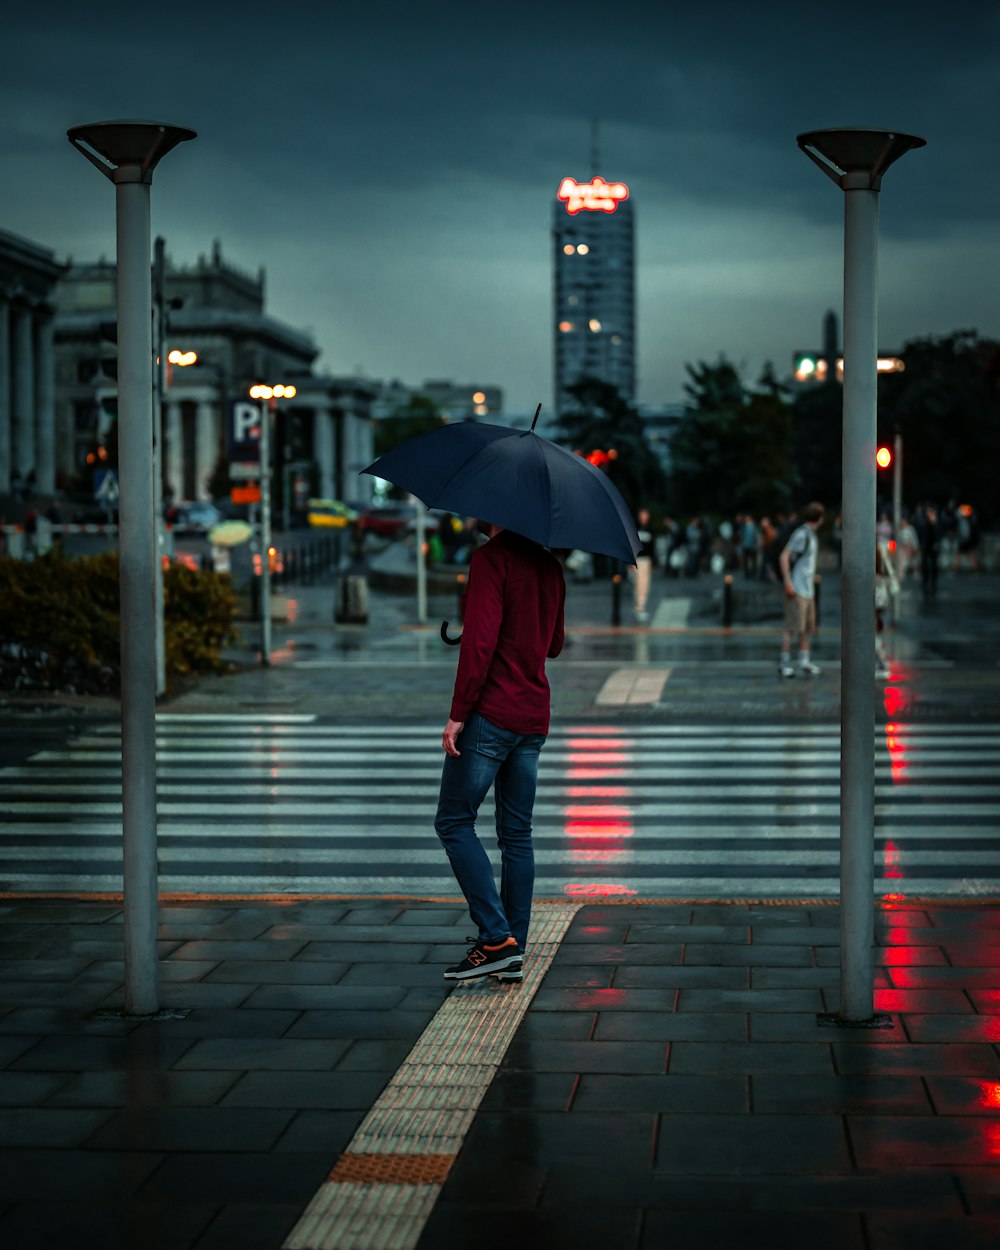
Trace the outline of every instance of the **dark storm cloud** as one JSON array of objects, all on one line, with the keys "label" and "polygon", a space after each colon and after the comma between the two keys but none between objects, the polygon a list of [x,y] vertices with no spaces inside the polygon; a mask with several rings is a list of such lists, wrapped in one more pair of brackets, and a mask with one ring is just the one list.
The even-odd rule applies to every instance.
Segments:
[{"label": "dark storm cloud", "polygon": [[[176,4],[150,11],[131,4],[41,4],[7,21],[0,146],[1,225],[83,259],[111,249],[108,196],[64,140],[67,125],[106,117],[147,116],[195,126],[201,137],[165,161],[154,191],[154,228],[166,229],[177,260],[191,260],[216,234],[240,264],[268,266],[272,304],[281,317],[314,327],[332,368],[362,363],[377,374],[487,373],[523,402],[550,376],[548,234],[553,190],[561,175],[589,173],[589,118],[600,115],[602,166],[632,185],[639,221],[640,350],[650,400],[676,392],[684,359],[725,349],[737,358],[788,352],[794,327],[837,298],[840,194],[794,147],[798,130],[835,125],[897,126],[926,136],[929,147],[906,158],[887,176],[882,218],[888,273],[898,264],[900,296],[915,266],[925,289],[944,283],[894,334],[920,333],[934,314],[978,317],[984,303],[972,258],[1000,214],[994,131],[1000,77],[1000,11],[995,4],[957,2],[926,16],[914,4],[848,5],[584,3],[568,6]],[[653,325],[671,349],[654,352]],[[792,264],[798,246],[810,264]]]}]

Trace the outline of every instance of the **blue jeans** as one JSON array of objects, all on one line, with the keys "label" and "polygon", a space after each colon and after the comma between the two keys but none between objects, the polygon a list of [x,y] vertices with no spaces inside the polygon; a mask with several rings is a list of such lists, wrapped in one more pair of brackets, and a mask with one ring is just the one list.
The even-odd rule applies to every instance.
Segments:
[{"label": "blue jeans", "polygon": [[[532,812],[535,795],[539,754],[546,736],[508,732],[474,712],[469,718],[457,740],[460,757],[445,757],[435,827],[449,858],[453,872],[467,900],[473,923],[479,927],[479,940],[492,943],[513,934],[523,952],[526,946],[534,879],[534,858],[532,842]],[[501,854],[501,884],[498,892],[492,864],[474,829],[477,813],[491,786],[495,788],[497,838]]]}]

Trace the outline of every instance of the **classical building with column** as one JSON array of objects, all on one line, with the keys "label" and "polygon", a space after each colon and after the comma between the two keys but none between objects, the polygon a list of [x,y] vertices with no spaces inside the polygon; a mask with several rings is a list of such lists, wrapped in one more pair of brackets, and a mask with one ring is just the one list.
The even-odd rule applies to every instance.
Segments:
[{"label": "classical building with column", "polygon": [[[371,479],[352,477],[372,459],[372,408],[376,387],[359,379],[329,377],[312,371],[320,350],[309,336],[265,313],[265,272],[247,273],[223,259],[219,242],[191,266],[164,264],[164,359],[174,352],[197,361],[188,365],[167,363],[162,406],[162,471],[165,496],[175,499],[208,499],[225,493],[227,478],[226,428],[232,403],[246,399],[254,382],[293,384],[299,389],[295,400],[279,402],[273,444],[275,497],[280,507],[289,488],[288,466],[308,475],[321,494],[363,500],[370,496]],[[72,265],[59,283],[55,343],[57,363],[57,421],[63,468],[67,475],[84,473],[87,453],[107,434],[118,408],[115,375],[115,264],[104,261]]]},{"label": "classical building with column", "polygon": [[56,485],[57,441],[55,421],[53,331],[55,285],[66,267],[56,261],[52,251],[0,229],[0,499],[20,499],[27,493],[51,495]]}]

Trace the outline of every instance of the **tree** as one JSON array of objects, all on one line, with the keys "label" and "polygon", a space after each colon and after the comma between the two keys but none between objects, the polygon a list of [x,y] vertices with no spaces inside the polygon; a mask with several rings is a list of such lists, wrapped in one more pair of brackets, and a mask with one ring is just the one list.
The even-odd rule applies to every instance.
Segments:
[{"label": "tree", "polygon": [[968,502],[975,506],[984,524],[1000,517],[1000,491],[997,484],[997,466],[1000,461],[1000,342],[980,338],[975,330],[961,330],[945,336],[930,336],[906,342],[901,355],[905,369],[879,380],[879,441],[890,441],[898,428],[904,439],[903,487],[907,501]]},{"label": "tree", "polygon": [[[405,402],[398,405],[390,415],[374,421],[374,449],[376,457],[383,455],[407,440],[440,426],[442,419],[440,410],[433,400],[421,394],[411,394]],[[408,493],[393,485],[389,492],[390,497],[403,499]]]},{"label": "tree", "polygon": [[735,367],[722,356],[714,366],[703,362],[685,367],[691,381],[684,386],[688,398],[685,417],[671,443],[671,506],[677,513],[711,513],[725,517],[743,509],[758,514],[788,505],[793,479],[790,412],[771,369],[765,369],[758,391],[747,391]]},{"label": "tree", "polygon": [[585,378],[567,389],[576,405],[561,415],[556,423],[565,443],[586,455],[596,450],[608,453],[610,458],[602,466],[621,493],[634,516],[642,506],[654,511],[662,508],[666,487],[666,478],[658,457],[649,444],[641,417],[613,385],[596,378]]}]

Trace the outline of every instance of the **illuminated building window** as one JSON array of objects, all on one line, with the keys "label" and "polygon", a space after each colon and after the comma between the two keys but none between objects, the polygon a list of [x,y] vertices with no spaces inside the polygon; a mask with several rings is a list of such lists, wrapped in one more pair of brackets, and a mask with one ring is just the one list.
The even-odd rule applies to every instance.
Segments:
[{"label": "illuminated building window", "polygon": [[569,321],[565,320],[559,323],[559,330],[564,333],[571,331],[573,328],[573,323]]},{"label": "illuminated building window", "polygon": [[574,255],[576,248],[571,244],[566,244],[563,248],[564,254],[569,255]]},{"label": "illuminated building window", "polygon": [[599,320],[592,318],[589,322],[589,329],[595,333],[600,332],[602,326]]},{"label": "illuminated building window", "polygon": [[580,244],[577,248],[577,252],[581,255],[585,255],[589,254],[589,246],[586,244]]},{"label": "illuminated building window", "polygon": [[616,334],[611,336],[611,343],[616,346],[620,345],[622,341],[621,335]]},{"label": "illuminated building window", "polygon": [[579,296],[572,294],[567,297],[567,302],[570,306],[574,306],[578,305],[579,301]]}]

